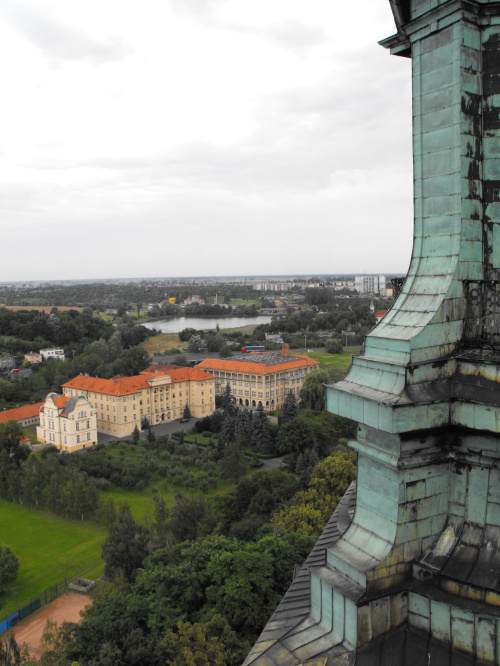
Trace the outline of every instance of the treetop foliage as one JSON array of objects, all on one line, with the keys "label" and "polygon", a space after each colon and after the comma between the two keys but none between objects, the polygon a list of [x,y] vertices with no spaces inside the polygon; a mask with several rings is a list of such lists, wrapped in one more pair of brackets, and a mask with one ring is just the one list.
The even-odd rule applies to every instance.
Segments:
[{"label": "treetop foliage", "polygon": [[354,452],[345,452],[340,451],[322,461],[316,466],[312,475],[307,489],[298,493],[292,503],[274,515],[271,523],[275,533],[280,534],[289,532],[311,536],[318,538],[325,525],[350,484],[356,477],[356,456]]},{"label": "treetop foliage", "polygon": [[0,545],[0,591],[4,590],[8,585],[15,582],[19,568],[19,562],[15,554],[8,546]]}]

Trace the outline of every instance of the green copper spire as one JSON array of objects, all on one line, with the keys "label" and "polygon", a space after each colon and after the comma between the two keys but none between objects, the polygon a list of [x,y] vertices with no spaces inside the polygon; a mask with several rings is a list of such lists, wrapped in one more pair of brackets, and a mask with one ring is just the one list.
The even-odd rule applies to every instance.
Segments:
[{"label": "green copper spire", "polygon": [[299,584],[295,582],[252,651],[245,664],[337,664],[356,663],[424,665],[466,663],[500,663],[500,75],[500,2],[485,0],[389,0],[399,32],[381,43],[393,53],[413,60],[414,243],[410,267],[402,289],[392,309],[366,338],[363,353],[356,357],[345,380],[327,387],[327,410],[358,422],[357,439],[349,444],[359,453],[355,510],[351,495],[338,509],[301,575],[307,577],[307,596],[300,596]]}]

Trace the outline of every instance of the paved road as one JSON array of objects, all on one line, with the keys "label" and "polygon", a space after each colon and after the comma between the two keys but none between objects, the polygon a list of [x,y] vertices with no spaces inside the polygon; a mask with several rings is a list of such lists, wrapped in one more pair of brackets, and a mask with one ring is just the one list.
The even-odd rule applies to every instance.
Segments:
[{"label": "paved road", "polygon": [[260,459],[266,469],[274,469],[279,468],[284,466],[284,463],[283,458],[276,458],[272,459]]},{"label": "paved road", "polygon": [[[181,424],[179,421],[175,421],[166,423],[153,427],[153,431],[157,437],[161,435],[170,434],[177,432],[189,430],[193,427],[195,419],[192,419],[190,422]],[[132,434],[125,437],[119,438],[110,434],[98,432],[98,442],[101,443],[106,444],[111,440],[123,441],[132,439]],[[143,440],[147,438],[147,431],[140,432],[140,436]]]}]

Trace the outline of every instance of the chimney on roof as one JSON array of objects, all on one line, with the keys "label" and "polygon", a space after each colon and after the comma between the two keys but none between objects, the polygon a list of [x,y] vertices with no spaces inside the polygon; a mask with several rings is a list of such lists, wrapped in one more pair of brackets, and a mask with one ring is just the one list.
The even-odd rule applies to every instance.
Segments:
[{"label": "chimney on roof", "polygon": [[282,346],[282,356],[289,356],[290,354],[289,344],[288,343],[284,343]]}]

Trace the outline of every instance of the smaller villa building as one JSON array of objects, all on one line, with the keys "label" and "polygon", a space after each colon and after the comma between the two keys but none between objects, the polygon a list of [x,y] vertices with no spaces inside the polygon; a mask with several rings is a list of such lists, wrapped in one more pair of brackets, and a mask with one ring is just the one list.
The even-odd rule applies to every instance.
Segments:
[{"label": "smaller villa building", "polygon": [[90,402],[83,396],[62,396],[50,392],[40,410],[40,424],[37,428],[37,438],[40,443],[52,444],[62,451],[73,452],[97,444],[97,431],[96,414]]}]

